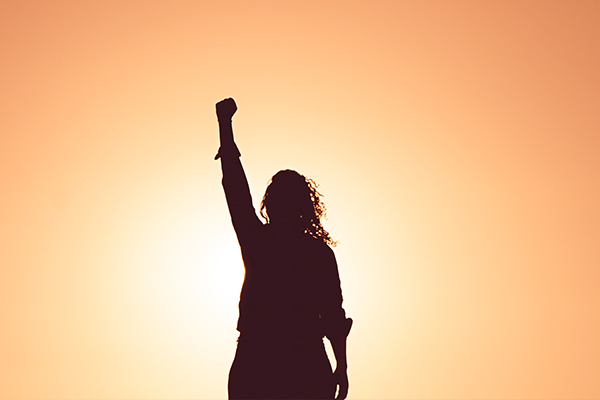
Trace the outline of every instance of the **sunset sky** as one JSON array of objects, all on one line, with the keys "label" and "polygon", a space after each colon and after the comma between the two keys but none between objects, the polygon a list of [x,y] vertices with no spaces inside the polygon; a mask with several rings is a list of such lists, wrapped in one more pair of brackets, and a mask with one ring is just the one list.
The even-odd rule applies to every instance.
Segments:
[{"label": "sunset sky", "polygon": [[220,165],[213,158],[219,145],[214,103],[229,96],[239,104],[233,127],[257,208],[269,178],[280,169],[293,168],[319,182],[328,210],[327,230],[341,243],[334,249],[339,265],[346,312],[355,322],[348,340],[349,399],[600,399],[600,1],[45,1],[0,1],[0,399],[226,399],[227,375],[235,352],[237,305],[244,270],[222,190]]}]

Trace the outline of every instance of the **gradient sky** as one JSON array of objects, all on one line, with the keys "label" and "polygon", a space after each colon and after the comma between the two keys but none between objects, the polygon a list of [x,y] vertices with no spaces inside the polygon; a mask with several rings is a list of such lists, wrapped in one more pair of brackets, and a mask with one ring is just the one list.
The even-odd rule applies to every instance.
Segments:
[{"label": "gradient sky", "polygon": [[233,123],[256,206],[270,177],[279,169],[294,168],[319,182],[329,213],[327,227],[340,244],[336,249],[347,313],[356,320],[348,341],[350,399],[469,399],[600,398],[600,1],[402,1],[53,2],[0,1],[0,399],[225,399],[227,375],[235,350],[237,301],[244,270],[221,188],[219,163],[212,160],[219,144],[214,104],[224,97],[235,97],[239,107]]}]

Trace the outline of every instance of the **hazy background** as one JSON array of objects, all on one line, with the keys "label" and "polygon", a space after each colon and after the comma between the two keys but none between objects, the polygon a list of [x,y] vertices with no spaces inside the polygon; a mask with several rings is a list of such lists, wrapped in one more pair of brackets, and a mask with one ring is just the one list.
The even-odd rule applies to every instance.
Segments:
[{"label": "hazy background", "polygon": [[214,104],[224,97],[234,97],[240,107],[233,124],[256,206],[269,179],[278,169],[293,168],[317,180],[329,210],[328,229],[341,244],[336,248],[347,312],[356,321],[348,341],[350,386],[349,399],[600,398],[600,76],[600,2],[594,1],[426,1],[66,2],[1,1],[0,18],[0,399],[193,399],[226,398],[227,374],[235,351],[237,304],[243,268],[220,184],[220,165],[212,159],[219,145]]}]

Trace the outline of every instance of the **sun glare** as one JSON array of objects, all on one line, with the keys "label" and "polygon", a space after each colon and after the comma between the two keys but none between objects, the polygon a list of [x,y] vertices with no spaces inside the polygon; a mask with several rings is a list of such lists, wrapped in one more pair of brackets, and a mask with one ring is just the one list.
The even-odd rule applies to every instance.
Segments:
[{"label": "sun glare", "polygon": [[181,318],[188,318],[204,309],[208,311],[224,323],[234,320],[243,278],[243,265],[239,248],[235,242],[221,242],[222,238],[228,235],[200,235],[196,219],[181,218],[180,223],[173,227],[169,234],[155,250],[165,255],[163,263],[158,269],[166,273],[156,275],[157,280],[156,286],[162,288],[163,300],[169,302],[163,306],[167,318],[172,318],[177,314]]},{"label": "sun glare", "polygon": [[[130,274],[131,282],[119,296],[129,296],[134,292],[139,300],[137,313],[143,316],[144,323],[164,346],[196,346],[210,336],[228,329],[234,336],[237,317],[237,306],[244,275],[244,270],[240,250],[231,227],[213,220],[215,216],[205,211],[218,207],[198,206],[195,200],[198,196],[185,180],[176,183],[171,175],[163,182],[155,182],[156,186],[139,187],[132,192],[131,197],[146,199],[144,208],[136,206],[134,210],[129,209],[120,221],[122,254],[119,263]],[[215,228],[206,230],[207,225]]]},{"label": "sun glare", "polygon": [[243,263],[239,247],[234,241],[230,243],[222,243],[215,247],[212,261],[208,266],[207,282],[210,289],[210,297],[217,303],[224,307],[229,311],[232,306],[236,308],[239,297],[244,275]]}]

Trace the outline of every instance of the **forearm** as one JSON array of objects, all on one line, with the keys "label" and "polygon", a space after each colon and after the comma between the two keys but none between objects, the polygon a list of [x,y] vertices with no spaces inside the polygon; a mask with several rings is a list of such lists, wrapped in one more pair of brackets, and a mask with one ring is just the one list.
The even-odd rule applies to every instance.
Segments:
[{"label": "forearm", "polygon": [[219,126],[219,130],[220,142],[221,146],[234,144],[232,123],[231,119],[225,119],[224,120],[220,119],[218,120]]},{"label": "forearm", "polygon": [[[332,346],[336,360],[336,368],[333,376],[335,382],[339,387],[338,395],[334,398],[337,400],[342,400],[346,398],[349,387],[348,374],[347,369],[348,367],[346,351],[346,346],[348,331],[344,332],[338,332],[334,335],[328,336]],[[348,324],[349,322],[348,328],[350,328],[352,324],[352,320],[347,318]]]},{"label": "forearm", "polygon": [[346,336],[337,336],[333,338],[329,338],[333,349],[336,360],[336,370],[341,369],[347,369],[347,355]]},{"label": "forearm", "polygon": [[219,118],[219,128],[220,146],[217,155],[215,156],[215,160],[220,159],[223,161],[223,157],[228,158],[235,158],[240,157],[240,153],[236,145],[233,136],[232,120],[228,119],[224,120]]},{"label": "forearm", "polygon": [[219,122],[220,147],[216,158],[220,158],[223,178],[222,181],[230,209],[233,204],[240,203],[251,202],[249,186],[247,180],[243,167],[239,158],[241,155],[234,141],[232,123],[230,119],[223,120],[220,117]]}]

